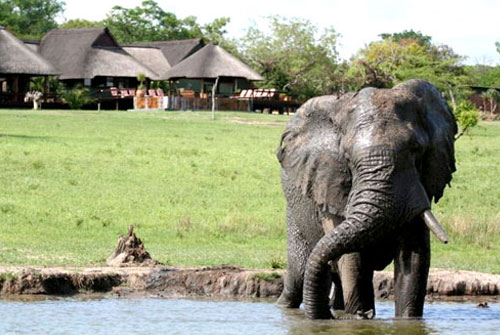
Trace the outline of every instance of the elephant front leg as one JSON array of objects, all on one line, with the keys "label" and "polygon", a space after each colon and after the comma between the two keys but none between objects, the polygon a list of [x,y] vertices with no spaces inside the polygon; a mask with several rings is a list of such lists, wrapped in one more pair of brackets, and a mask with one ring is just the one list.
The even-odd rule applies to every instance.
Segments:
[{"label": "elephant front leg", "polygon": [[367,257],[363,257],[362,253],[353,253],[344,255],[339,259],[338,264],[342,286],[344,301],[344,311],[348,319],[350,315],[355,317],[365,315],[370,315],[363,318],[373,318],[375,314],[374,292],[373,285],[373,270],[372,265],[368,264]]},{"label": "elephant front leg", "polygon": [[282,169],[282,181],[283,189],[287,202],[287,234],[288,240],[287,263],[287,271],[284,282],[284,289],[278,301],[279,305],[289,308],[299,308],[303,298],[303,291],[304,275],[307,261],[310,254],[317,242],[323,235],[323,231],[320,222],[319,214],[313,201],[309,198],[303,195],[300,189],[296,187],[294,181],[288,179],[286,172]]},{"label": "elephant front leg", "polygon": [[395,298],[395,313],[397,317],[419,317],[423,315],[423,310],[430,264],[430,242],[429,231],[421,219],[417,217],[404,228],[405,232],[400,241],[394,262]]},{"label": "elephant front leg", "polygon": [[305,268],[305,261],[302,260],[303,256],[296,257],[296,255],[302,252],[296,248],[298,244],[291,245],[289,242],[288,257],[288,263],[286,275],[284,281],[284,287],[277,303],[282,306],[288,308],[298,308],[302,302],[303,286],[303,280]]},{"label": "elephant front leg", "polygon": [[313,247],[321,237],[323,233],[319,222],[316,209],[310,200],[303,199],[300,194],[292,193],[288,198],[287,219],[288,227],[287,231],[288,237],[288,247],[287,258],[288,262],[283,291],[278,301],[279,305],[289,308],[299,308],[303,298],[303,291],[304,275],[307,261]]}]

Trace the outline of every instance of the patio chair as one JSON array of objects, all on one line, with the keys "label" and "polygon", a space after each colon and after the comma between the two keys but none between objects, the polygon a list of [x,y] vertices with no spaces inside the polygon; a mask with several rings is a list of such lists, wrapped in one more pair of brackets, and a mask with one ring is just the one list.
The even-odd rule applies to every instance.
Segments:
[{"label": "patio chair", "polygon": [[120,89],[120,94],[122,97],[126,97],[129,96],[128,90],[126,89]]},{"label": "patio chair", "polygon": [[119,94],[119,93],[117,88],[115,87],[110,87],[110,92],[111,96],[115,97],[120,95]]},{"label": "patio chair", "polygon": [[149,89],[148,91],[148,95],[153,97],[157,96],[156,92],[157,91],[153,89]]},{"label": "patio chair", "polygon": [[254,90],[250,89],[248,90],[247,91],[245,98],[246,96],[246,98],[250,98],[253,97],[253,91]]},{"label": "patio chair", "polygon": [[129,89],[128,92],[130,96],[135,96],[136,94],[136,89]]},{"label": "patio chair", "polygon": [[165,95],[163,90],[160,88],[159,87],[156,91],[158,97],[159,96],[163,97]]}]

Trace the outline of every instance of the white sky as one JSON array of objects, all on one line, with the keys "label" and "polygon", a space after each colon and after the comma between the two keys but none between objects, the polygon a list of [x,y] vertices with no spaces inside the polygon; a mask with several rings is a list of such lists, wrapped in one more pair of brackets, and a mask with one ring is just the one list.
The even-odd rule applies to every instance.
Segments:
[{"label": "white sky", "polygon": [[[500,41],[500,0],[494,0],[377,0],[256,0],[246,1],[224,0],[190,0],[186,1],[156,0],[165,11],[174,13],[178,17],[195,16],[200,24],[207,23],[218,17],[230,17],[231,22],[228,26],[228,35],[237,38],[243,36],[247,28],[254,25],[265,31],[265,16],[278,15],[289,18],[301,18],[309,20],[321,29],[331,25],[341,36],[338,49],[342,58],[347,59],[366,44],[379,39],[378,34],[398,32],[412,29],[431,36],[434,43],[449,45],[457,53],[468,57],[466,64],[500,64],[500,55],[496,52],[495,41]],[[64,17],[59,20],[80,18],[90,20],[102,20],[113,6],[134,7],[140,4],[142,0],[63,0],[67,3]]]}]

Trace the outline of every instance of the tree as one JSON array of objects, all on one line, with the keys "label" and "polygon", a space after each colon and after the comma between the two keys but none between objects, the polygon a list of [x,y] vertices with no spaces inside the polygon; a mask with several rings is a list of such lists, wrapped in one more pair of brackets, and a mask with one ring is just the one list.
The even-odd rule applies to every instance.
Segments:
[{"label": "tree", "polygon": [[104,25],[105,24],[101,21],[91,21],[83,19],[74,19],[66,21],[65,22],[59,25],[59,28],[65,29],[76,28],[84,28],[103,27]]},{"label": "tree", "polygon": [[[500,99],[500,94],[496,89],[492,88],[491,88],[481,94],[482,97],[484,102],[488,101],[488,104],[484,103],[484,112],[489,112],[489,118],[492,119],[494,118],[494,113],[496,110],[498,106],[498,102]],[[488,109],[485,107],[489,107]]]},{"label": "tree", "polygon": [[495,44],[497,52],[500,53],[500,42],[496,42]]},{"label": "tree", "polygon": [[153,0],[144,0],[139,7],[127,8],[115,5],[102,23],[109,28],[116,39],[120,42],[153,41],[195,38],[204,38],[209,42],[222,42],[226,33],[225,26],[229,23],[229,18],[219,18],[204,26],[200,26],[195,16],[189,16],[183,19],[179,19],[174,13],[166,12]]},{"label": "tree", "polygon": [[479,111],[469,100],[463,100],[458,103],[454,113],[455,117],[458,122],[460,129],[459,133],[455,136],[455,141],[463,135],[467,133],[469,129],[477,125],[479,121]]},{"label": "tree", "polygon": [[480,64],[472,66],[467,66],[465,69],[467,76],[470,78],[471,84],[478,86],[487,87],[500,87],[500,66],[478,65]]},{"label": "tree", "polygon": [[240,46],[245,59],[255,70],[263,75],[265,79],[261,84],[263,87],[274,88],[295,96],[302,100],[318,95],[336,92],[339,88],[337,79],[339,67],[337,63],[338,56],[336,45],[338,35],[333,28],[328,28],[319,36],[317,29],[310,21],[297,19],[286,19],[275,16],[269,18],[270,32],[264,32],[254,27],[249,29]]},{"label": "tree", "polygon": [[402,32],[389,34],[391,33],[385,33],[378,35],[384,40],[391,39],[392,41],[397,42],[404,40],[413,40],[419,43],[420,45],[427,46],[431,45],[431,40],[432,40],[431,36],[425,35],[424,35],[420,32],[416,32],[412,30],[405,30]]},{"label": "tree", "polygon": [[[463,58],[455,53],[451,48],[445,45],[433,45],[430,37],[408,31],[398,34],[384,34],[384,39],[371,43],[357,53],[351,61],[351,66],[347,75],[351,88],[358,89],[365,86],[386,87],[391,87],[396,84],[413,78],[426,79],[435,85],[445,96],[455,110],[457,101],[463,99],[469,93],[465,86],[469,81],[461,62]],[[392,36],[397,36],[395,41]]]},{"label": "tree", "polygon": [[63,12],[65,4],[63,1],[55,0],[0,0],[0,25],[4,26],[21,38],[40,38],[49,31],[57,27],[56,16]]}]

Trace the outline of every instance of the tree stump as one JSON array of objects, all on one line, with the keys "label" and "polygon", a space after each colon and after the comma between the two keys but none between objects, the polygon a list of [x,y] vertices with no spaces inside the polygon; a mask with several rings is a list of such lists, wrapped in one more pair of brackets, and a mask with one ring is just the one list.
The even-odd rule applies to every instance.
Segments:
[{"label": "tree stump", "polygon": [[128,230],[128,235],[119,237],[117,246],[112,255],[108,258],[106,262],[108,266],[118,267],[127,266],[153,266],[161,263],[152,259],[149,253],[145,249],[143,242],[137,237],[133,231],[134,227],[131,225]]}]

